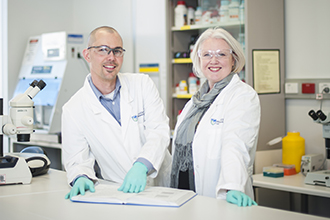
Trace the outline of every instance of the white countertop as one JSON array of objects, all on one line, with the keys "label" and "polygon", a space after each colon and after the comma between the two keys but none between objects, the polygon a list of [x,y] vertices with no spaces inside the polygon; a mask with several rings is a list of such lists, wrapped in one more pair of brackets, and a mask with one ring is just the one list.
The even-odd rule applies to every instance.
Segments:
[{"label": "white countertop", "polygon": [[305,175],[304,177],[301,173],[297,173],[299,174],[287,176],[275,178],[271,177],[263,176],[263,174],[257,174],[253,175],[253,186],[284,191],[304,194],[317,196],[326,197],[330,198],[330,187],[321,186],[309,185],[304,183]]},{"label": "white countertop", "polygon": [[259,206],[245,207],[241,207],[228,203],[224,200],[219,200],[207,197],[197,196],[179,208],[157,207],[122,205],[92,204],[82,203],[75,203],[64,199],[65,194],[69,192],[70,189],[66,182],[66,177],[65,172],[50,169],[48,174],[33,178],[31,184],[27,185],[4,185],[0,186],[0,211],[1,219],[31,219],[35,220],[44,219],[77,219],[81,220],[88,219],[129,219],[138,220],[142,219],[159,220],[177,220],[190,219],[195,220],[206,219],[210,220],[215,219],[226,219],[263,220],[267,217],[267,220],[275,220],[282,219],[299,220],[328,219],[320,217]]}]

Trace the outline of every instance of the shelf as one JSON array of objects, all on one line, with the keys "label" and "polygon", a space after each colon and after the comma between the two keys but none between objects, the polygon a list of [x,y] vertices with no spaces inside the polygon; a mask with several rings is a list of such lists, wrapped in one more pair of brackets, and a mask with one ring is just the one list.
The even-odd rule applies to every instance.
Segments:
[{"label": "shelf", "polygon": [[192,94],[173,94],[172,96],[173,98],[184,99],[189,99],[194,95]]},{"label": "shelf", "polygon": [[233,22],[228,22],[220,23],[222,22],[210,24],[194,25],[187,25],[180,27],[172,27],[171,30],[174,31],[182,31],[193,30],[204,29],[214,27],[233,27],[237,26],[238,27],[244,25],[244,23],[242,23],[239,21],[231,21]]},{"label": "shelf", "polygon": [[192,63],[192,62],[191,58],[176,58],[172,60],[172,63]]}]

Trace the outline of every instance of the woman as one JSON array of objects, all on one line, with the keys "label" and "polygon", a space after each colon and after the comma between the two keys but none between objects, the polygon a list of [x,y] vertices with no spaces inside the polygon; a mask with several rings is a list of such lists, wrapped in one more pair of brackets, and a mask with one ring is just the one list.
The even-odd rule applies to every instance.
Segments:
[{"label": "woman", "polygon": [[200,195],[223,199],[240,206],[249,206],[257,203],[253,202],[252,174],[260,121],[260,105],[258,95],[251,87],[240,80],[237,74],[241,71],[245,64],[244,54],[240,45],[228,32],[220,28],[206,30],[199,38],[191,54],[194,73],[199,77],[203,77],[207,79],[200,89],[185,106],[179,117],[175,128],[173,140],[173,159],[171,177],[171,187],[194,190]]}]

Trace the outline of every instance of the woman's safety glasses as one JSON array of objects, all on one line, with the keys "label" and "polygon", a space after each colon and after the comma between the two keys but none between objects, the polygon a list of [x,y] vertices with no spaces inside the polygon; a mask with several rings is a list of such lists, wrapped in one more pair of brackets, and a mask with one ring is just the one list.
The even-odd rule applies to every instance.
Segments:
[{"label": "woman's safety glasses", "polygon": [[124,48],[120,47],[113,48],[113,49],[105,45],[100,45],[102,46],[91,46],[87,48],[88,50],[92,48],[93,48],[97,49],[95,50],[98,55],[102,56],[106,56],[110,54],[111,52],[112,51],[115,57],[122,57],[124,54],[126,50]]},{"label": "woman's safety glasses", "polygon": [[198,53],[197,53],[200,58],[206,60],[211,60],[213,56],[214,57],[219,60],[223,59],[227,59],[231,56],[232,52],[232,50],[230,49],[220,49],[215,51],[211,50],[199,50]]}]

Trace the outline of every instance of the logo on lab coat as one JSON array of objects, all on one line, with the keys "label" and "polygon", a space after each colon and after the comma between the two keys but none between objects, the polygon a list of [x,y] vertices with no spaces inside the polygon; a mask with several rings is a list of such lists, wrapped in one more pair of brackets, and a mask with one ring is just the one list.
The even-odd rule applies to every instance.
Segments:
[{"label": "logo on lab coat", "polygon": [[135,122],[137,122],[139,117],[144,116],[144,111],[141,112],[136,115],[132,116],[132,120]]},{"label": "logo on lab coat", "polygon": [[211,125],[219,125],[220,123],[224,123],[224,119],[223,118],[219,120],[215,119],[212,119],[211,117]]}]

